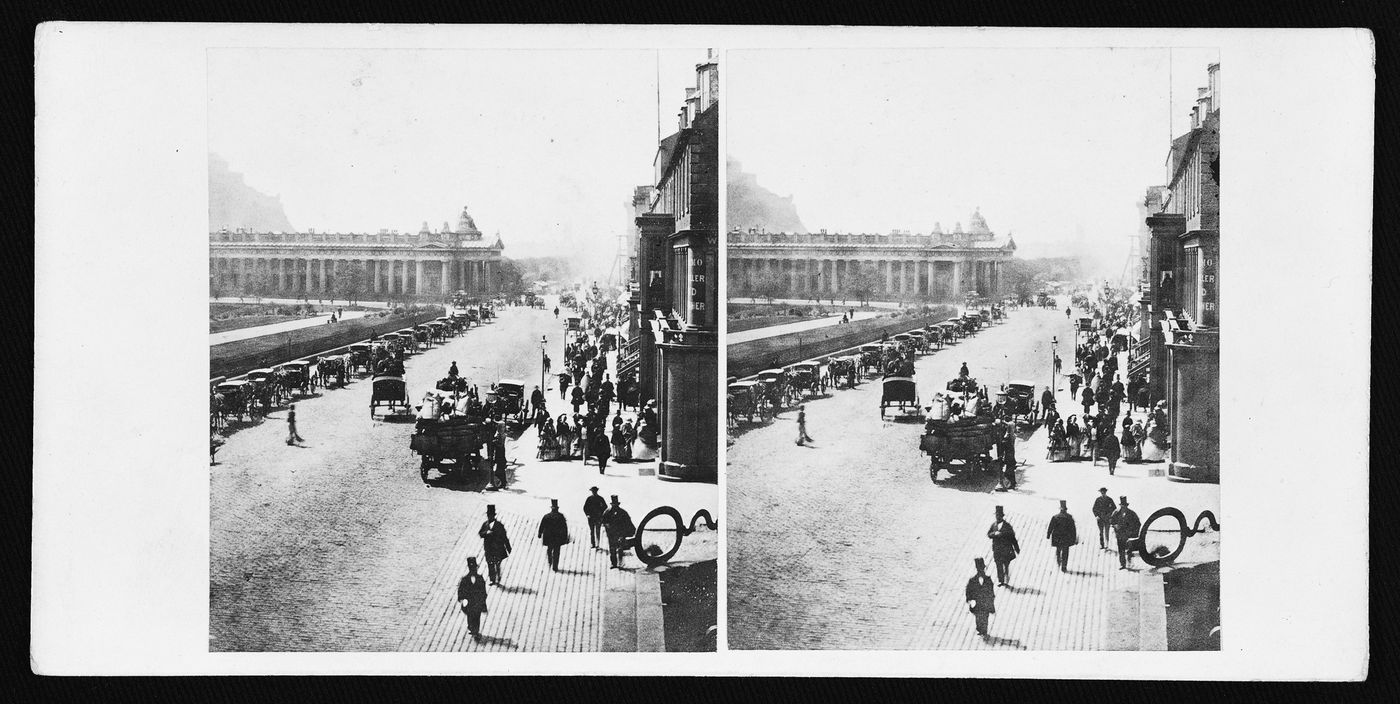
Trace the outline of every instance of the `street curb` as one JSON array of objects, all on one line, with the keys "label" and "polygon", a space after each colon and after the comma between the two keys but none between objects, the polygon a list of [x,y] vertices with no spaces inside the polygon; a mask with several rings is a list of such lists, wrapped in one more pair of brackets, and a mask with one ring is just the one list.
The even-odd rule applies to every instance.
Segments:
[{"label": "street curb", "polygon": [[636,647],[635,652],[666,652],[663,608],[659,573],[648,570],[637,573],[635,594],[636,600]]},{"label": "street curb", "polygon": [[1139,594],[1139,651],[1167,651],[1167,643],[1164,580],[1162,574],[1144,573],[1141,577],[1141,588]]}]

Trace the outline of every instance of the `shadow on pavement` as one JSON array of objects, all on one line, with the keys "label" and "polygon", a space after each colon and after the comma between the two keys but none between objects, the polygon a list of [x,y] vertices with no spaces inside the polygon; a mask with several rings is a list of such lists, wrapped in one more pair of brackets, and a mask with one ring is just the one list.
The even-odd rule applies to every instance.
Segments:
[{"label": "shadow on pavement", "polygon": [[965,492],[986,493],[998,484],[998,478],[992,473],[981,474],[969,471],[964,471],[950,474],[945,470],[939,470],[939,479],[933,481],[936,486]]},{"label": "shadow on pavement", "polygon": [[487,645],[494,645],[513,650],[518,649],[513,640],[508,638],[501,638],[483,635],[478,642]]},{"label": "shadow on pavement", "polygon": [[1026,646],[1022,644],[1019,639],[1013,639],[993,636],[986,639],[986,643],[996,646],[1008,647],[1020,650],[1027,650]]},{"label": "shadow on pavement", "polygon": [[515,593],[526,594],[536,594],[537,592],[532,588],[520,586],[514,586],[498,585],[497,589],[503,592],[515,594]]},{"label": "shadow on pavement", "polygon": [[473,472],[454,472],[450,474],[442,474],[435,477],[430,475],[424,483],[431,487],[457,491],[474,492],[481,493],[489,482],[489,475],[484,472],[477,471]]},{"label": "shadow on pavement", "polygon": [[1019,594],[1040,595],[1044,593],[1040,589],[1033,587],[1026,587],[1008,586],[1005,588],[1007,592]]},{"label": "shadow on pavement", "polygon": [[594,574],[590,571],[582,570],[559,569],[556,573],[573,576],[581,576]]}]

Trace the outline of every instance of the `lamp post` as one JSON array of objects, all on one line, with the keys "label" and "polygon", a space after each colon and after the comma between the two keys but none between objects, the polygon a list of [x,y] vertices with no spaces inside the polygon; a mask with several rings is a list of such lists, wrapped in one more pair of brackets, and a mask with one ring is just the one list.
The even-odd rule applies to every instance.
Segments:
[{"label": "lamp post", "polygon": [[542,335],[540,340],[541,350],[541,381],[540,388],[543,393],[546,386],[545,367],[545,361],[547,342],[547,336]]},{"label": "lamp post", "polygon": [[1056,375],[1055,360],[1058,359],[1057,350],[1057,336],[1052,336],[1052,371],[1051,392],[1054,393],[1056,386]]}]

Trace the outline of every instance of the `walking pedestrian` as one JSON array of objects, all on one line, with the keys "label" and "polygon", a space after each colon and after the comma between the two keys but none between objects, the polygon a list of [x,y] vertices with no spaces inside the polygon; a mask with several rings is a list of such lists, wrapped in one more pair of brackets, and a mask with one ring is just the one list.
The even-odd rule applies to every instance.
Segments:
[{"label": "walking pedestrian", "polygon": [[599,474],[605,474],[606,465],[611,453],[611,445],[601,421],[595,421],[589,428],[590,453],[596,460],[599,470]]},{"label": "walking pedestrian", "polygon": [[570,542],[566,518],[559,510],[558,499],[551,499],[551,509],[541,520],[538,531],[538,535],[546,549],[547,562],[552,571],[558,571],[559,562],[562,546]]},{"label": "walking pedestrian", "polygon": [[796,441],[797,446],[803,446],[805,442],[812,442],[813,440],[808,434],[806,421],[805,404],[799,404],[797,421],[798,427],[798,435]]},{"label": "walking pedestrian", "polygon": [[1058,513],[1051,517],[1047,531],[1047,536],[1056,552],[1056,561],[1061,571],[1066,573],[1069,548],[1079,543],[1075,522],[1072,516],[1068,513],[1066,500],[1060,500],[1060,509]]},{"label": "walking pedestrian", "polygon": [[1127,496],[1121,496],[1119,509],[1112,515],[1110,521],[1114,529],[1117,542],[1117,551],[1121,569],[1125,570],[1130,568],[1132,564],[1132,546],[1140,531],[1141,527],[1140,520],[1137,515],[1128,505]]},{"label": "walking pedestrian", "polygon": [[598,494],[599,488],[593,485],[590,489],[590,494],[586,499],[583,506],[583,510],[587,518],[589,528],[591,548],[598,549],[600,535],[603,523],[603,516],[607,507],[606,501]]},{"label": "walking pedestrian", "polygon": [[1102,486],[1099,490],[1099,495],[1095,500],[1091,511],[1095,517],[1098,529],[1100,548],[1107,549],[1110,538],[1111,517],[1116,509],[1114,502],[1107,494],[1108,489]]},{"label": "walking pedestrian", "polygon": [[469,631],[474,640],[479,642],[481,638],[480,629],[482,613],[487,612],[487,591],[485,581],[478,572],[477,559],[473,557],[467,557],[467,563],[468,573],[462,577],[459,582],[457,595],[461,610],[467,615]]},{"label": "walking pedestrian", "polygon": [[297,442],[303,441],[303,439],[298,433],[296,423],[296,408],[294,404],[290,404],[287,416],[288,430],[288,435],[286,441],[286,445],[293,445]]},{"label": "walking pedestrian", "polygon": [[479,530],[478,535],[483,539],[483,550],[488,569],[489,582],[493,585],[499,585],[501,577],[501,564],[509,555],[512,549],[505,526],[496,518],[496,505],[488,505],[486,509],[486,520]]},{"label": "walking pedestrian", "polygon": [[625,551],[629,544],[631,536],[635,531],[635,527],[627,511],[620,506],[620,502],[617,495],[611,495],[611,507],[603,514],[602,519],[607,534],[609,555],[612,568],[622,569]]},{"label": "walking pedestrian", "polygon": [[1014,421],[1007,421],[1003,424],[1001,435],[997,442],[998,457],[1002,465],[1003,483],[1007,490],[1016,490],[1016,471],[1017,463],[1015,451],[1016,439]]},{"label": "walking pedestrian", "polygon": [[992,553],[997,572],[997,582],[999,586],[1009,586],[1009,565],[1021,550],[1013,527],[1005,520],[1003,507],[999,505],[995,507],[995,520],[986,534],[992,541]]},{"label": "walking pedestrian", "polygon": [[1121,448],[1119,440],[1115,435],[1110,420],[1104,424],[1108,427],[1102,433],[1099,443],[1099,452],[1107,459],[1110,476],[1115,474],[1116,466],[1121,454]]},{"label": "walking pedestrian", "polygon": [[985,572],[985,560],[981,557],[976,557],[973,562],[977,573],[968,581],[965,591],[965,596],[970,612],[974,615],[977,634],[985,638],[989,635],[988,628],[990,615],[995,613],[995,591],[993,587],[991,578]]},{"label": "walking pedestrian", "polygon": [[568,372],[560,372],[558,375],[560,394],[561,400],[566,400],[566,393],[571,382],[571,377]]},{"label": "walking pedestrian", "polygon": [[1091,417],[1090,411],[1095,399],[1095,396],[1090,386],[1086,385],[1082,391],[1081,399],[1081,403],[1083,407],[1083,417],[1087,419]]}]

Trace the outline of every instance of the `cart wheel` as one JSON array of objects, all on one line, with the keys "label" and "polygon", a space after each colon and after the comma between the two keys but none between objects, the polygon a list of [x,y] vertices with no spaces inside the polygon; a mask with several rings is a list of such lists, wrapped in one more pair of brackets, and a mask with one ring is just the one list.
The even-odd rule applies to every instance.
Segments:
[{"label": "cart wheel", "polygon": [[929,466],[929,470],[930,480],[935,482],[937,481],[938,465],[937,458],[931,456]]}]

